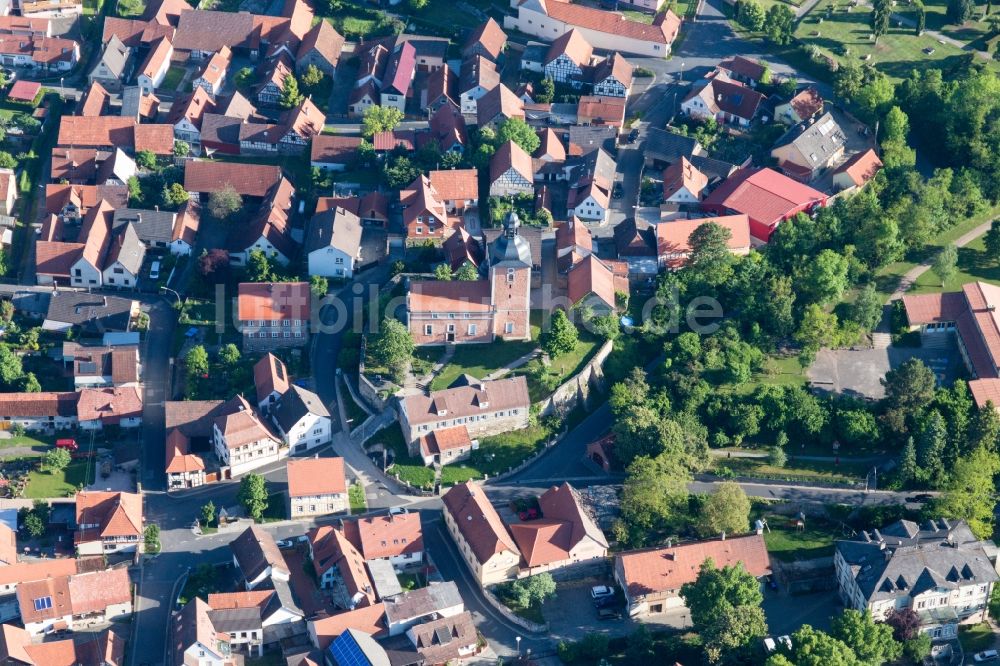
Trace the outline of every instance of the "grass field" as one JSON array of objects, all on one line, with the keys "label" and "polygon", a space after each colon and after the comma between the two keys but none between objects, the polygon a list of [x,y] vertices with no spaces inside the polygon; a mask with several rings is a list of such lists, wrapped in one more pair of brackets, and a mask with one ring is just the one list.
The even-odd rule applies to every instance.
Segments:
[{"label": "grass field", "polygon": [[968,655],[987,649],[992,648],[994,644],[995,637],[989,624],[984,622],[975,625],[961,626],[959,629],[959,638],[964,652]]},{"label": "grass field", "polygon": [[[880,38],[877,44],[869,38],[871,31],[869,20],[870,6],[851,7],[849,0],[823,0],[799,22],[795,34],[802,42],[818,47],[823,53],[844,62],[852,59],[859,62],[866,61],[874,64],[891,78],[898,81],[908,76],[912,70],[921,68],[929,64],[946,68],[958,64],[964,52],[957,47],[941,43],[930,35],[916,36],[912,28],[906,26],[896,27],[895,21],[888,33]],[[923,49],[934,49],[932,54],[925,53]]]},{"label": "grass field", "polygon": [[[54,438],[50,437],[37,438],[30,435],[21,435],[5,439],[0,439],[0,459],[13,456],[20,458],[41,457],[44,453],[52,448],[54,442]],[[9,452],[13,449],[20,449],[19,451],[13,452]],[[25,451],[30,448],[30,452]]]},{"label": "grass field", "polygon": [[804,370],[795,355],[785,357],[768,357],[765,361],[763,370],[752,377],[750,381],[735,388],[734,393],[744,395],[753,393],[760,385],[805,386],[807,379]]},{"label": "grass field", "polygon": [[807,519],[805,528],[801,530],[792,525],[787,517],[779,516],[768,516],[768,523],[770,531],[765,530],[763,535],[769,554],[778,560],[789,562],[833,555],[835,534],[825,525],[810,525],[812,521]]},{"label": "grass field", "polygon": [[28,479],[24,494],[26,498],[33,499],[54,498],[72,496],[80,487],[89,485],[94,482],[94,467],[89,460],[85,459],[73,460],[63,471],[46,471],[34,470],[28,474]]},{"label": "grass field", "polygon": [[542,448],[545,441],[553,434],[541,424],[524,429],[482,438],[478,450],[473,451],[466,465],[483,473],[493,476],[519,464],[525,459]]},{"label": "grass field", "polygon": [[713,471],[722,476],[732,476],[763,479],[844,485],[863,483],[870,466],[843,462],[837,465],[832,462],[791,459],[785,467],[772,466],[764,459],[732,458],[718,458],[713,461]]},{"label": "grass field", "polygon": [[178,87],[185,74],[185,68],[178,66],[171,66],[164,78],[159,88],[169,91],[175,91]]},{"label": "grass field", "polygon": [[[450,361],[435,378],[431,384],[431,390],[440,390],[448,387],[462,374],[470,374],[479,380],[536,349],[537,345],[534,341],[520,342],[505,342],[501,341],[486,345],[474,345],[456,346],[454,355]],[[440,358],[443,352],[439,346],[426,349],[426,358]]]},{"label": "grass field", "polygon": [[393,452],[394,458],[393,466],[387,471],[391,475],[398,475],[401,480],[415,487],[422,488],[430,488],[434,481],[434,473],[432,469],[423,465],[422,459],[410,457],[403,436],[401,426],[394,424],[377,433],[368,443],[369,447],[380,443],[387,449]]}]

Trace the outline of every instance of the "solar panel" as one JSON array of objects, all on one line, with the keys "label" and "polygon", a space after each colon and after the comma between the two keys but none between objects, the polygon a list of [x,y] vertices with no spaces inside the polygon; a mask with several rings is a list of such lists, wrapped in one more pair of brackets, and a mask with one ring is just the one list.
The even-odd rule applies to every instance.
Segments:
[{"label": "solar panel", "polygon": [[52,608],[52,599],[49,595],[45,597],[37,598],[33,600],[33,605],[35,610],[38,611],[44,610]]},{"label": "solar panel", "polygon": [[370,662],[349,632],[343,632],[329,647],[329,651],[337,666],[370,666]]}]

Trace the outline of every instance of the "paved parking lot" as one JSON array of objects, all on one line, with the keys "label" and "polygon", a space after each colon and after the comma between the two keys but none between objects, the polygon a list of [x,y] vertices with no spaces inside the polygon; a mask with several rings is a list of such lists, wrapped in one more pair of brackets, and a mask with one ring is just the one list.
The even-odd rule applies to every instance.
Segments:
[{"label": "paved parking lot", "polygon": [[814,388],[842,395],[873,399],[881,399],[884,395],[884,389],[880,381],[887,371],[897,367],[911,358],[919,358],[934,371],[940,384],[949,385],[962,373],[963,367],[957,347],[943,348],[904,348],[872,349],[859,347],[855,349],[820,350],[812,366],[807,371],[808,379]]},{"label": "paved parking lot", "polygon": [[763,606],[771,635],[779,636],[792,633],[804,624],[826,631],[830,629],[830,617],[840,613],[843,608],[836,591],[832,591],[801,595],[785,595],[766,590]]}]

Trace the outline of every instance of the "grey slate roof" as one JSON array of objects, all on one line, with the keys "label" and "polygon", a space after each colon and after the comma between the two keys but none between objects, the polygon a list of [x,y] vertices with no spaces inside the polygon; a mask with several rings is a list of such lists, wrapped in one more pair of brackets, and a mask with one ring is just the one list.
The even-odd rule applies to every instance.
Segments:
[{"label": "grey slate roof", "polygon": [[229,608],[209,611],[208,615],[217,631],[222,632],[233,632],[261,630],[262,626],[260,611],[256,606],[249,608]]},{"label": "grey slate roof", "polygon": [[609,126],[590,126],[572,125],[568,131],[568,143],[572,152],[574,147],[579,147],[583,155],[601,147],[610,152],[614,151],[617,137],[617,129]]},{"label": "grey slate roof", "polygon": [[145,255],[145,248],[137,233],[135,226],[128,223],[113,239],[105,266],[109,266],[117,261],[134,276],[139,274]]},{"label": "grey slate roof", "polygon": [[665,130],[649,128],[642,148],[647,158],[668,163],[672,163],[683,157],[689,158],[696,154],[700,154],[704,151],[696,139]]},{"label": "grey slate roof", "polygon": [[504,223],[504,232],[493,243],[490,248],[490,267],[532,267],[531,249],[527,241],[519,235],[518,230],[520,223],[515,211],[510,211]]},{"label": "grey slate roof", "polygon": [[80,292],[71,292],[61,291],[52,294],[45,320],[49,321],[81,326],[86,329],[100,331],[111,330],[128,331],[133,300],[112,296],[105,296]]},{"label": "grey slate roof", "polygon": [[147,244],[162,243],[170,243],[173,237],[173,230],[176,214],[172,212],[130,208],[119,208],[114,211],[112,222],[113,230],[117,231],[127,225],[133,226],[140,240]]},{"label": "grey slate roof", "polygon": [[811,119],[790,128],[772,147],[777,148],[791,144],[799,150],[813,169],[820,167],[828,162],[830,156],[845,145],[846,137],[842,129],[828,111],[812,123]]},{"label": "grey slate roof", "polygon": [[387,623],[391,625],[421,618],[451,607],[463,605],[463,600],[454,581],[432,584],[426,587],[410,591],[396,597],[384,601],[385,610]]},{"label": "grey slate roof", "polygon": [[302,418],[309,413],[325,417],[331,416],[318,395],[313,392],[293,384],[279,399],[273,409],[273,415],[276,421],[286,433]]},{"label": "grey slate roof", "polygon": [[270,566],[274,569],[282,570],[287,572],[287,567],[272,535],[257,526],[251,526],[230,543],[230,547],[246,580],[250,582],[259,576]]},{"label": "grey slate roof", "polygon": [[932,588],[954,589],[964,585],[991,583],[1000,579],[989,559],[982,542],[975,537],[965,522],[940,519],[920,526],[910,521],[899,521],[879,531],[863,532],[851,539],[836,541],[836,549],[851,568],[862,595],[870,602],[918,595]]},{"label": "grey slate roof", "polygon": [[362,228],[359,217],[353,213],[342,208],[334,208],[318,214],[313,217],[309,227],[309,233],[305,242],[305,250],[307,254],[319,249],[332,247],[353,258],[357,258],[361,247]]},{"label": "grey slate roof", "polygon": [[[528,243],[531,259],[532,267],[541,267],[541,252],[543,241],[543,229],[539,227],[529,226],[519,226],[518,231],[518,236]],[[504,229],[500,228],[486,228],[482,230],[482,241],[486,247],[491,247],[504,233]]]},{"label": "grey slate roof", "polygon": [[129,48],[124,45],[117,35],[112,35],[106,45],[100,59],[95,68],[102,62],[113,76],[120,78],[125,72],[131,52]]},{"label": "grey slate roof", "polygon": [[706,175],[711,183],[724,180],[730,176],[738,167],[734,164],[700,155],[693,155],[688,158],[694,167]]},{"label": "grey slate roof", "polygon": [[605,184],[609,186],[613,183],[617,165],[613,157],[601,147],[582,156],[567,158],[566,166],[569,170],[568,182],[573,186],[588,183],[592,179],[600,184]]}]

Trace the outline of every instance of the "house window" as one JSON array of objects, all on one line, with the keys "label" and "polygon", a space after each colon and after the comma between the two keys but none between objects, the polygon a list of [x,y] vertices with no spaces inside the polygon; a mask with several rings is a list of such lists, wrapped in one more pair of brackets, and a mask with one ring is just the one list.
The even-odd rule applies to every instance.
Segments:
[{"label": "house window", "polygon": [[447,332],[450,333],[454,333],[455,331],[455,325],[453,324],[448,324],[447,327]]},{"label": "house window", "polygon": [[475,324],[470,324],[468,328],[468,335],[473,336],[477,335],[477,325]]},{"label": "house window", "polygon": [[505,325],[505,333],[509,334],[513,333],[514,329],[514,325],[513,322],[512,322],[507,321]]},{"label": "house window", "polygon": [[507,268],[507,281],[510,282],[514,282],[515,274],[515,269],[511,268]]},{"label": "house window", "polygon": [[424,330],[425,335],[431,335],[432,333],[432,325],[427,324],[429,325],[425,325]]}]

